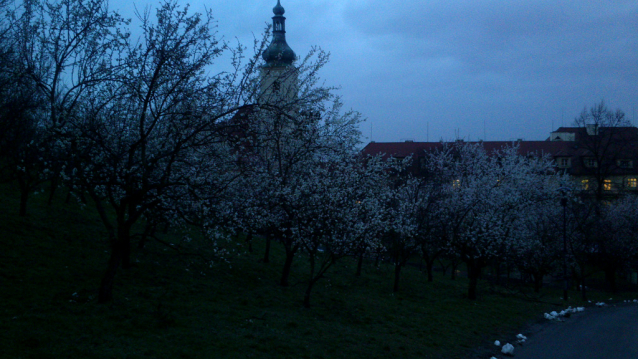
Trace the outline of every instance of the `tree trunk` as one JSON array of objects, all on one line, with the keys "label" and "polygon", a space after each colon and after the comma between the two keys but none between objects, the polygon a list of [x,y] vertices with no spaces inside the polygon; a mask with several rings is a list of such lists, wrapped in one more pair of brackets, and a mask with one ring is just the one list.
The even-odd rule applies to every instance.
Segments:
[{"label": "tree trunk", "polygon": [[355,276],[361,276],[362,271],[362,267],[363,257],[364,256],[362,252],[358,257],[357,268]]},{"label": "tree trunk", "polygon": [[147,223],[145,229],[139,242],[137,248],[139,249],[143,249],[151,236],[153,236],[157,227],[157,223]]},{"label": "tree trunk", "polygon": [[318,280],[319,276],[318,275],[315,279],[315,260],[314,253],[310,253],[310,278],[304,295],[303,306],[306,308],[310,308],[310,299],[311,291],[316,280]]},{"label": "tree trunk", "polygon": [[271,244],[271,237],[270,233],[266,233],[266,243],[263,261],[265,263],[269,263],[270,250]]},{"label": "tree trunk", "polygon": [[507,273],[507,277],[505,281],[505,285],[509,287],[510,286],[510,282],[512,279],[512,268],[510,268],[509,266],[505,268],[505,270]]},{"label": "tree trunk", "polygon": [[131,266],[131,250],[130,235],[130,231],[128,227],[124,225],[124,228],[120,227],[118,231],[118,240],[120,243],[121,249],[121,264],[123,269],[129,269]]},{"label": "tree trunk", "polygon": [[29,193],[28,186],[27,187],[25,183],[24,186],[21,180],[20,183],[20,199],[19,216],[24,218],[27,214],[27,205]]},{"label": "tree trunk", "polygon": [[246,237],[246,241],[248,245],[248,249],[249,253],[251,253],[253,252],[253,248],[252,244],[253,240],[253,234],[251,231]]},{"label": "tree trunk", "polygon": [[428,278],[428,282],[433,282],[433,272],[434,260],[427,260],[426,258],[425,263],[426,261],[426,269]]},{"label": "tree trunk", "polygon": [[50,191],[48,201],[48,205],[50,206],[52,205],[55,194],[56,191],[58,187],[58,183],[59,177],[58,175],[54,175],[51,179]]},{"label": "tree trunk", "polygon": [[536,273],[532,274],[532,275],[534,282],[534,292],[536,293],[540,293],[540,289],[542,286],[543,276],[540,274]]},{"label": "tree trunk", "polygon": [[303,305],[306,308],[310,308],[310,298],[311,292],[315,282],[314,280],[311,280],[308,285],[305,292],[304,296]]},{"label": "tree trunk", "polygon": [[431,256],[430,256],[426,250],[422,249],[422,259],[425,261],[427,274],[428,278],[428,282],[433,282],[433,269],[435,262],[437,258],[440,254],[440,252],[434,251],[433,252]]},{"label": "tree trunk", "polygon": [[475,264],[471,262],[467,262],[467,266],[469,282],[468,293],[468,299],[473,300],[477,300],[477,289],[478,279],[480,275],[480,268]]},{"label": "tree trunk", "polygon": [[458,264],[456,261],[453,261],[451,265],[452,272],[451,275],[451,280],[455,280],[456,279],[456,275]]},{"label": "tree trunk", "polygon": [[399,283],[401,268],[402,266],[400,262],[396,262],[398,263],[395,263],[394,280],[393,292],[395,293],[399,291]]},{"label": "tree trunk", "polygon": [[609,287],[609,290],[614,293],[617,291],[616,280],[616,266],[612,264],[607,264],[604,269],[605,275],[605,279]]},{"label": "tree trunk", "polygon": [[581,292],[583,301],[587,301],[587,289],[585,283],[585,269],[583,265],[581,268],[581,287],[582,291]]},{"label": "tree trunk", "polygon": [[117,237],[111,240],[111,255],[108,263],[106,272],[101,282],[98,298],[98,303],[103,303],[111,301],[114,298],[112,294],[115,276],[120,264],[124,270],[131,267],[131,259],[130,227],[124,225],[118,228]]},{"label": "tree trunk", "polygon": [[99,290],[98,297],[98,303],[104,303],[112,301],[113,297],[113,289],[115,276],[118,268],[122,260],[122,252],[123,246],[120,240],[112,238],[111,252],[106,271],[102,279]]},{"label": "tree trunk", "polygon": [[501,284],[500,278],[501,276],[501,266],[499,262],[498,261],[494,261],[494,265],[493,265],[495,276],[494,284],[499,285]]},{"label": "tree trunk", "polygon": [[573,267],[570,267],[571,272],[571,276],[578,291],[580,291],[582,287],[582,282],[579,274],[575,267],[571,266]]},{"label": "tree trunk", "polygon": [[447,270],[450,265],[445,265],[443,260],[441,259],[438,260],[440,267],[444,277],[447,273]]},{"label": "tree trunk", "polygon": [[294,256],[294,251],[290,250],[286,250],[286,256],[281,278],[280,285],[285,287],[289,286],[289,276],[291,272],[291,269]]}]

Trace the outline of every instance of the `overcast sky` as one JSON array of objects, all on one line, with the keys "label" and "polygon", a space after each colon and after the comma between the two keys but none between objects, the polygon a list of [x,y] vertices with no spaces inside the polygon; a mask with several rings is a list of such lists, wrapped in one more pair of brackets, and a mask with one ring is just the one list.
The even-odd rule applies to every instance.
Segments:
[{"label": "overcast sky", "polygon": [[[314,44],[331,53],[331,61],[321,74],[329,85],[338,85],[346,108],[360,111],[367,120],[361,128],[364,142],[450,140],[455,138],[497,140],[545,140],[552,129],[570,124],[582,110],[604,99],[609,107],[622,109],[636,126],[638,107],[638,0],[427,0],[423,1],[339,0],[280,0],[285,9],[287,42],[297,54],[303,56]],[[192,10],[212,9],[218,23],[218,33],[228,39],[236,38],[250,46],[254,34],[258,36],[271,20],[276,0],[190,0]],[[112,7],[129,15],[133,2],[139,7],[153,2],[115,0]]]}]

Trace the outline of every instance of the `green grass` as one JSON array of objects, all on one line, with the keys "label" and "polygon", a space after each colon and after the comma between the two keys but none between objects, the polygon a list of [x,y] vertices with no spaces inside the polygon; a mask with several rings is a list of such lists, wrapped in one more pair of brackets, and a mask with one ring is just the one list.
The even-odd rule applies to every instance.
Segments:
[{"label": "green grass", "polygon": [[[367,262],[362,277],[355,277],[355,261],[345,260],[337,264],[315,287],[310,310],[302,307],[305,268],[303,256],[296,258],[289,288],[277,286],[283,260],[279,246],[274,242],[271,263],[262,264],[263,248],[257,239],[254,253],[243,253],[211,266],[188,256],[179,256],[158,243],[150,243],[144,250],[135,252],[136,266],[117,274],[113,304],[99,305],[96,300],[97,287],[108,259],[106,238],[100,220],[91,209],[59,200],[50,208],[42,195],[32,199],[28,218],[17,217],[17,192],[4,184],[0,189],[0,300],[0,357],[13,358],[412,358],[453,358],[490,357],[477,349],[497,339],[506,340],[531,321],[539,320],[544,312],[563,308],[559,290],[545,289],[542,297],[534,296],[525,288],[509,292],[481,281],[477,302],[464,299],[467,283],[462,277],[454,281],[438,273],[433,284],[414,266],[402,271],[401,293],[392,294],[392,267],[384,263],[378,268]],[[592,299],[609,299],[606,293],[591,292]],[[570,305],[582,305],[576,298]]]}]

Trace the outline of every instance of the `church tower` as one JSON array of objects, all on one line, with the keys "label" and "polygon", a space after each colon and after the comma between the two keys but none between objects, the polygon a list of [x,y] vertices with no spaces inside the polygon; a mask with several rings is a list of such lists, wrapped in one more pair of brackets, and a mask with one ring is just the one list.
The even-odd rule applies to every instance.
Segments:
[{"label": "church tower", "polygon": [[262,56],[266,63],[261,69],[261,101],[266,102],[292,101],[296,97],[297,89],[297,69],[293,66],[296,56],[294,52],[287,43],[285,37],[285,18],[283,15],[285,11],[278,0],[276,5],[273,9],[274,16],[272,17],[273,23],[272,31],[273,35],[272,40],[268,47],[263,52]]}]

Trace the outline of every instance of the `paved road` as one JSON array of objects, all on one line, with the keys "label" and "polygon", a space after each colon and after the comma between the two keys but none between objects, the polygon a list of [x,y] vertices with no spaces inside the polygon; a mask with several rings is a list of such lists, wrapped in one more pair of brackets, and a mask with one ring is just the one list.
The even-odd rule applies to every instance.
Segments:
[{"label": "paved road", "polygon": [[638,305],[634,303],[624,304],[613,306],[588,308],[583,312],[575,314],[564,322],[560,322],[544,325],[538,332],[529,334],[527,340],[523,346],[516,346],[514,356],[517,359],[638,359]]}]

